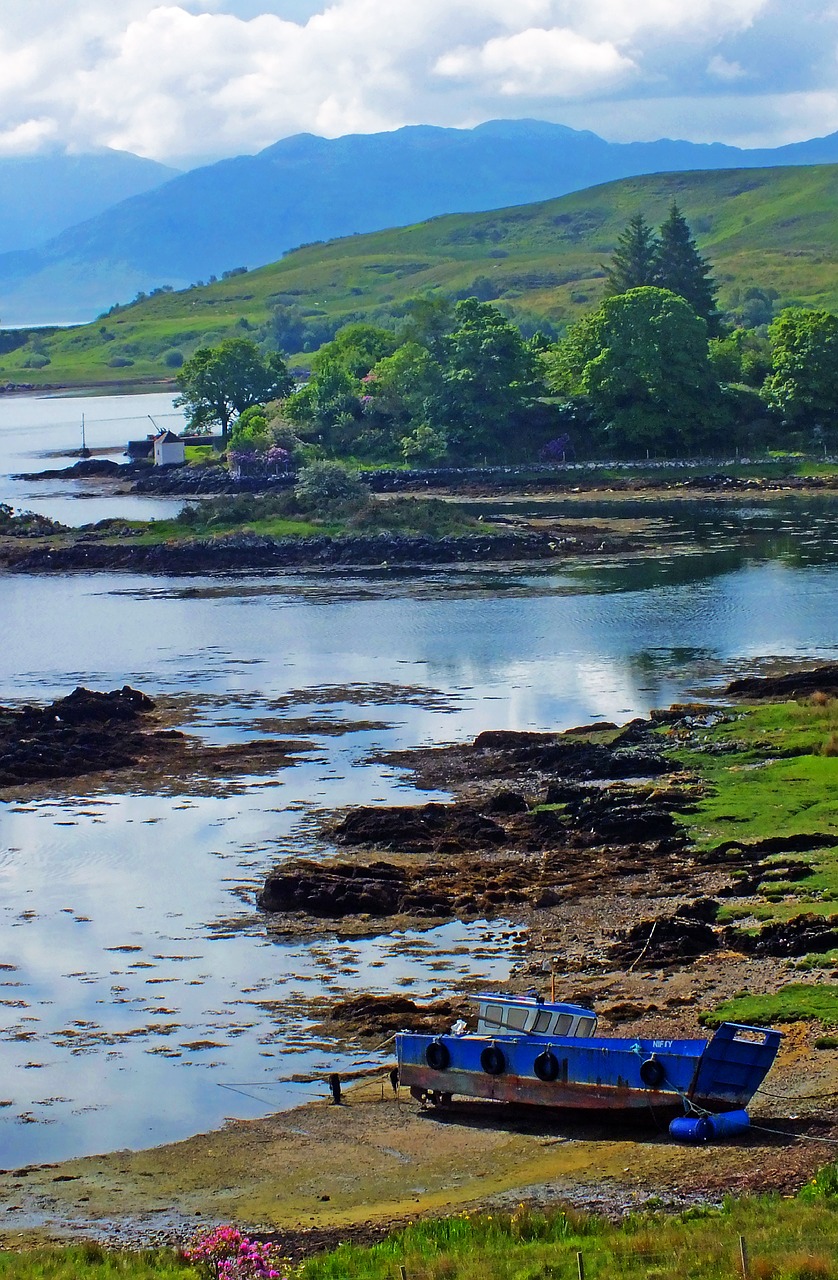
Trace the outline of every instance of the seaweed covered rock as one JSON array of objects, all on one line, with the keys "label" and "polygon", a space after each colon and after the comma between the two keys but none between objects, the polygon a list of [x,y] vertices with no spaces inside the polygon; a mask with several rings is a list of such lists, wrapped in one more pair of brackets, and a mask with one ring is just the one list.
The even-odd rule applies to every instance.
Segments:
[{"label": "seaweed covered rock", "polygon": [[838,663],[829,663],[808,670],[764,677],[746,677],[732,681],[727,687],[725,692],[730,695],[755,699],[787,699],[810,695],[816,692],[827,692],[838,694]]},{"label": "seaweed covered rock", "polygon": [[346,845],[377,844],[395,848],[416,850],[439,849],[445,845],[472,848],[502,845],[507,839],[505,829],[493,819],[468,804],[444,804],[432,802],[421,806],[363,806],[354,810],[333,827],[331,833],[336,840]]},{"label": "seaweed covered rock", "polygon": [[715,931],[707,922],[676,915],[641,921],[620,935],[608,951],[609,959],[625,969],[640,962],[645,967],[664,967],[711,953],[719,947],[719,940]]},{"label": "seaweed covered rock", "polygon": [[805,913],[784,921],[778,921],[765,925],[755,936],[738,930],[734,935],[737,946],[756,957],[794,957],[814,953],[823,953],[838,947],[838,915],[825,917],[810,913]]},{"label": "seaweed covered rock", "polygon": [[338,1024],[343,1033],[350,1032],[361,1037],[382,1037],[407,1028],[415,1032],[433,1033],[446,1030],[460,1018],[465,1018],[474,1011],[467,1001],[442,1000],[421,1005],[406,996],[362,994],[336,1003],[329,1013],[327,1024]]},{"label": "seaweed covered rock", "polygon": [[407,879],[405,871],[382,862],[364,866],[341,863],[325,865],[299,858],[269,874],[258,900],[258,905],[268,912],[303,912],[315,917],[340,918],[347,915],[362,914],[381,916],[396,914],[402,907]]},{"label": "seaweed covered rock", "polygon": [[[672,764],[654,751],[620,739],[617,745],[593,743],[572,736],[524,731],[499,730],[482,732],[474,741],[473,746],[476,751],[501,754],[516,770],[535,769],[557,775],[562,779],[581,780],[602,779],[613,780],[659,776],[672,771]],[[647,731],[650,723],[642,722]]]},{"label": "seaweed covered rock", "polygon": [[70,695],[45,706],[26,705],[21,708],[0,707],[0,784],[19,783],[76,776],[101,770],[126,767],[135,763],[144,750],[145,736],[139,731],[141,718],[155,709],[153,699],[128,685],[106,693],[78,687]]}]

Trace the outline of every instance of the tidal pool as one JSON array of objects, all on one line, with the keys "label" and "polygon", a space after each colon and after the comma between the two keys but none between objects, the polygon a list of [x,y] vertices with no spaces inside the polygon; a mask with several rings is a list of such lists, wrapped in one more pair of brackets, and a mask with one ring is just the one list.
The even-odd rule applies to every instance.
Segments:
[{"label": "tidal pool", "polygon": [[169,579],[116,574],[0,577],[0,702],[42,701],[67,693],[78,683],[105,690],[128,683],[175,702],[182,726],[218,742],[265,733],[308,739],[311,747],[274,775],[215,784],[173,781],[163,796],[58,786],[35,804],[8,793],[0,808],[0,1139],[5,1167],[99,1150],[150,1145],[289,1104],[321,1090],[304,1078],[386,1061],[386,1054],[349,1054],[313,1033],[308,1001],[392,989],[423,996],[507,976],[518,955],[504,920],[359,941],[272,942],[254,908],[255,894],[270,866],[288,856],[332,852],[318,830],[323,813],[348,804],[424,800],[397,772],[372,761],[380,751],[469,738],[486,728],[558,729],[599,719],[622,721],[722,684],[757,661],[836,656],[836,500],[763,504],[750,497],[741,503],[662,506],[659,553],[562,567],[490,566],[416,572],[395,569]]}]

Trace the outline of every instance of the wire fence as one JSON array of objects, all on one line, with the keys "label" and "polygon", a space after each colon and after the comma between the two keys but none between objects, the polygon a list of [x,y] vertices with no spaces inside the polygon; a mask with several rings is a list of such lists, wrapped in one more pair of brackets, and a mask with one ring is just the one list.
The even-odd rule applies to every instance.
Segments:
[{"label": "wire fence", "polygon": [[[838,1275],[838,1229],[834,1235],[810,1235],[795,1245],[750,1239],[743,1235],[720,1238],[713,1257],[684,1250],[660,1250],[634,1247],[630,1241],[615,1250],[588,1250],[558,1244],[538,1251],[538,1257],[526,1262],[518,1255],[480,1259],[480,1269],[487,1280],[526,1277],[530,1280],[656,1280],[834,1280]],[[478,1276],[477,1257],[458,1259],[447,1253],[438,1258],[393,1265],[391,1280],[473,1280]]]}]

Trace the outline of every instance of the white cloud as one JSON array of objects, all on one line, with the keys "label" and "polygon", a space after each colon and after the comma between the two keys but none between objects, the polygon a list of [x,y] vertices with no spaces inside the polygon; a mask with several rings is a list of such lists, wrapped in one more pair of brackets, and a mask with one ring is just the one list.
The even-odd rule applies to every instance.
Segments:
[{"label": "white cloud", "polygon": [[55,121],[50,119],[31,119],[0,131],[0,155],[5,156],[25,155],[40,151],[57,138],[57,126]]},{"label": "white cloud", "polygon": [[542,29],[532,28],[513,35],[493,38],[479,49],[461,49],[442,55],[434,69],[439,75],[480,81],[484,89],[493,87],[504,96],[539,96],[560,98],[572,98],[611,88],[637,69],[635,63],[623,55],[609,42],[597,43],[566,28]]},{"label": "white cloud", "polygon": [[[4,0],[0,10],[0,148],[26,150],[56,142],[76,148],[111,145],[162,159],[255,150],[289,134],[307,130],[327,135],[392,128],[408,123],[467,125],[496,115],[533,114],[570,121],[572,111],[590,108],[591,128],[616,99],[657,113],[657,134],[674,133],[677,115],[667,118],[665,104],[677,97],[696,102],[685,133],[694,137],[713,122],[712,94],[738,92],[744,97],[777,88],[768,75],[788,66],[787,48],[794,48],[796,93],[828,92],[835,67],[825,68],[838,42],[838,16],[815,0],[761,0],[518,0],[274,0],[73,0]],[[765,129],[786,118],[777,106]],[[610,137],[623,123],[618,109],[615,114]]]},{"label": "white cloud", "polygon": [[733,82],[747,77],[747,73],[740,63],[736,61],[730,61],[721,55],[714,55],[710,60],[707,67],[708,75],[723,82]]}]

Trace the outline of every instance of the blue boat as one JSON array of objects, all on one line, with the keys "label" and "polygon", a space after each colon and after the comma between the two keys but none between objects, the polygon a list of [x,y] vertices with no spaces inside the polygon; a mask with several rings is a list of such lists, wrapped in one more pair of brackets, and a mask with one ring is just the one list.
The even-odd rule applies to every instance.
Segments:
[{"label": "blue boat", "polygon": [[455,1096],[578,1110],[635,1113],[645,1111],[659,1118],[698,1112],[722,1112],[745,1107],[772,1067],[783,1035],[775,1030],[724,1022],[709,1040],[596,1037],[597,1019],[592,1010],[564,1002],[546,1002],[533,993],[524,996],[490,993],[469,997],[477,1003],[477,1026],[472,1032],[462,1020],[447,1034],[433,1035],[402,1032],[396,1036],[399,1080],[421,1102],[443,1107]]}]

